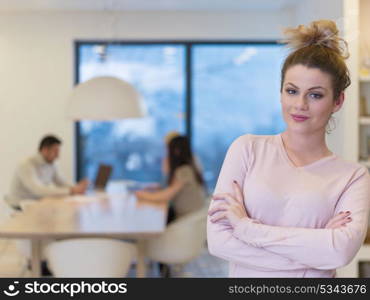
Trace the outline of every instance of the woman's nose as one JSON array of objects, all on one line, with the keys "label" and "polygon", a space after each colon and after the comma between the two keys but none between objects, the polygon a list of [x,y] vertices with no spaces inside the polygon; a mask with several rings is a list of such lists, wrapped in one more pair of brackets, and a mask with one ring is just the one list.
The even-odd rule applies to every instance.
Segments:
[{"label": "woman's nose", "polygon": [[295,102],[295,108],[301,110],[307,110],[308,108],[308,104],[307,100],[304,96],[300,96],[299,98],[298,96]]}]

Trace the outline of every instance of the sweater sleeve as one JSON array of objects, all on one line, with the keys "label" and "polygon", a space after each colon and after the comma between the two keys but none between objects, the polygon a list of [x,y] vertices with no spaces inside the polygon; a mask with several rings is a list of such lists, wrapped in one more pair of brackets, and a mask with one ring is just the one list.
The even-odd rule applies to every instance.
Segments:
[{"label": "sweater sleeve", "polygon": [[[233,229],[224,223],[212,223],[208,216],[207,225],[207,236],[209,252],[213,255],[234,263],[256,270],[265,271],[297,270],[307,268],[307,266],[280,255],[252,245],[237,237],[233,236]],[[250,159],[252,154],[248,149],[248,135],[239,138],[232,143],[226,155],[218,180],[214,193],[233,193],[232,188],[232,181],[235,180],[241,185],[243,184],[248,167],[248,159]],[[210,209],[212,208],[216,201],[211,200]]]},{"label": "sweater sleeve", "polygon": [[59,187],[52,185],[46,185],[41,182],[35,170],[32,165],[28,164],[24,164],[18,171],[19,178],[24,186],[28,189],[35,195],[40,198],[50,196],[64,196],[69,195],[69,187]]},{"label": "sweater sleeve", "polygon": [[357,253],[363,242],[367,232],[369,211],[370,195],[369,181],[370,177],[366,168],[358,168],[344,190],[339,200],[335,209],[335,215],[342,211],[350,211],[352,220],[343,227],[335,229],[316,229],[272,226],[261,224],[257,224],[247,218],[241,220],[233,230],[233,236],[249,245],[262,248],[301,263],[317,269],[333,269],[341,267],[349,263]]}]

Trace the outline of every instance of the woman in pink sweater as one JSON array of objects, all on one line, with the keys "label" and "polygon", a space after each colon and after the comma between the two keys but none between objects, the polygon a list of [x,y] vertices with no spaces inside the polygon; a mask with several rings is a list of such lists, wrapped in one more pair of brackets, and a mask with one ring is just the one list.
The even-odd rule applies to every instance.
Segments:
[{"label": "woman in pink sweater", "polygon": [[281,98],[282,112],[288,128],[283,133],[272,136],[243,135],[234,141],[227,152],[217,183],[214,196],[210,206],[207,226],[209,252],[214,255],[230,261],[230,277],[335,277],[335,269],[349,264],[363,243],[367,231],[370,200],[370,177],[366,168],[356,163],[347,162],[330,151],[326,145],[325,136],[327,126],[332,114],[340,110],[344,101],[344,91],[350,84],[349,73],[344,61],[345,42],[338,37],[338,31],[334,22],[322,19],[309,25],[287,30],[288,42],[294,50],[286,59],[282,69]]}]

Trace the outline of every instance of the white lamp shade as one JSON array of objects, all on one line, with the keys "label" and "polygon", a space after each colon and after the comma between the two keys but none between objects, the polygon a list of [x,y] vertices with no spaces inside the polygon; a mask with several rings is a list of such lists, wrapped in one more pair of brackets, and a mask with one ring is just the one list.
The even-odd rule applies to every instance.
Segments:
[{"label": "white lamp shade", "polygon": [[130,84],[118,78],[106,76],[107,77],[96,77],[80,84],[74,88],[69,98],[69,105],[67,109],[67,115],[74,120],[98,120],[102,121],[107,120],[113,120],[131,118],[139,118],[144,116],[144,114],[139,95],[135,88]]}]

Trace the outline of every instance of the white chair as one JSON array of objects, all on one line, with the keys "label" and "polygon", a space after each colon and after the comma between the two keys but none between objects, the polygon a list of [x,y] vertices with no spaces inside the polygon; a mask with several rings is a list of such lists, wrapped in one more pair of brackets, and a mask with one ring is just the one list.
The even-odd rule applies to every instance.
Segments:
[{"label": "white chair", "polygon": [[347,265],[339,269],[337,269],[336,273],[336,277],[339,278],[358,278],[359,276],[359,263],[363,261],[364,262],[370,262],[370,245],[368,244],[364,244],[351,262]]},{"label": "white chair", "polygon": [[80,238],[76,239],[63,240],[50,243],[45,249],[45,254],[47,259],[47,263],[49,268],[55,277],[122,277],[127,275],[130,265],[136,254],[136,248],[133,244],[113,239],[95,238]]},{"label": "white chair", "polygon": [[146,256],[152,260],[165,264],[176,266],[180,268],[199,256],[204,248],[206,240],[206,219],[208,207],[201,208],[202,209],[179,218],[169,224],[164,233],[157,238],[148,240],[144,244]]}]

